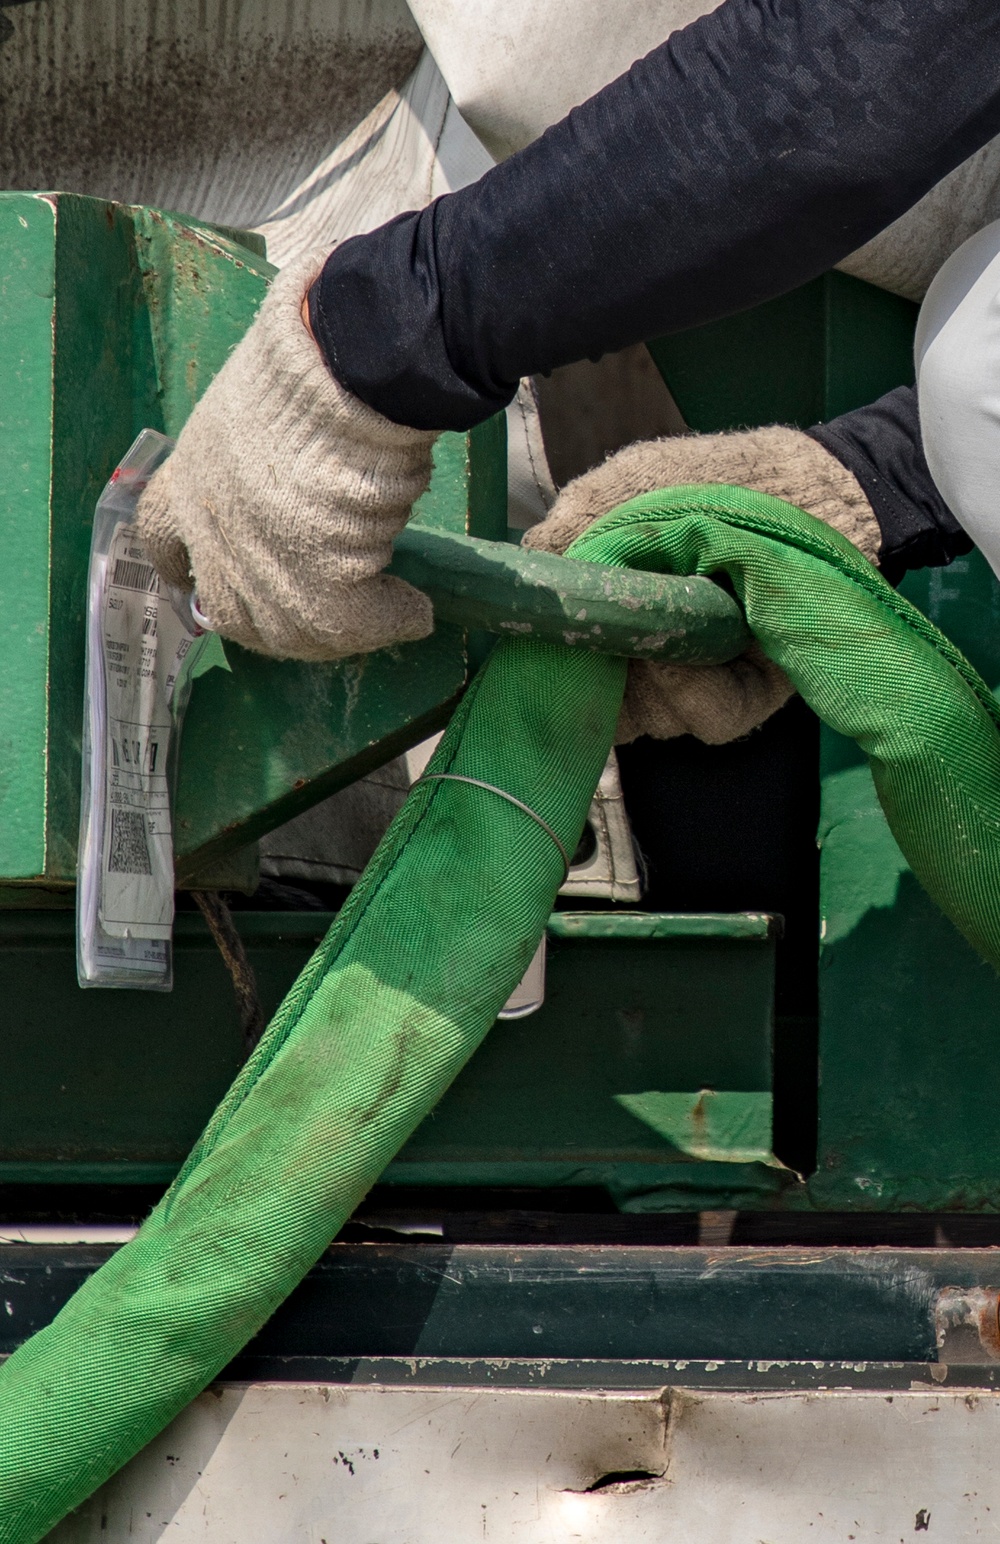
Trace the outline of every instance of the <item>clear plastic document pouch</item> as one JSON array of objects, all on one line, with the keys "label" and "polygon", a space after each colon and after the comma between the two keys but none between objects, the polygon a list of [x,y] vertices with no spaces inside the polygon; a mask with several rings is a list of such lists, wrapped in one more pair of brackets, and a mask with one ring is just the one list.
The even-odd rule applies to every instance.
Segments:
[{"label": "clear plastic document pouch", "polygon": [[174,908],[172,809],[180,729],[195,664],[206,638],[192,621],[188,597],[162,584],[135,530],[135,509],[146,483],[171,450],[173,442],[154,430],[141,433],[105,487],[96,509],[89,567],[81,811],[77,895],[77,967],[80,986],[169,990],[172,984],[171,942]]}]

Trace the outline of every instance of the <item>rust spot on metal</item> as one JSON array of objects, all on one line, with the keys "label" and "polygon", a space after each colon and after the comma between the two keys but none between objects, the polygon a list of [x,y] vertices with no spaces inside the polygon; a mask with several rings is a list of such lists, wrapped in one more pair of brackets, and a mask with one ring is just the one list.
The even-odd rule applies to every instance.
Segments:
[{"label": "rust spot on metal", "polygon": [[992,1304],[987,1306],[983,1315],[983,1321],[980,1327],[980,1334],[985,1344],[989,1345],[993,1354],[1000,1358],[1000,1294],[993,1294]]},{"label": "rust spot on metal", "polygon": [[691,1121],[693,1133],[697,1136],[704,1137],[707,1131],[707,1118],[705,1106],[705,1097],[709,1090],[702,1089],[696,1101],[691,1110]]},{"label": "rust spot on metal", "polygon": [[945,1362],[974,1361],[979,1360],[1000,1361],[1000,1294],[996,1289],[980,1287],[944,1287],[938,1293],[935,1304],[935,1330],[941,1360]]}]

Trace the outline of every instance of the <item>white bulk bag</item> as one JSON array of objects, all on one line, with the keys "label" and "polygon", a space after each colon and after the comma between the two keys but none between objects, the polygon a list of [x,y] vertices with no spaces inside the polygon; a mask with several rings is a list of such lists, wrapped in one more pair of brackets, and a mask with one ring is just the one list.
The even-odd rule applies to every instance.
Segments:
[{"label": "white bulk bag", "polygon": [[[617,76],[676,29],[717,7],[699,0],[561,0],[410,0],[411,10],[465,120],[499,160],[517,150]],[[1000,216],[1000,142],[998,138],[969,158],[902,217],[838,266],[848,272],[911,299],[920,299],[940,266],[969,236]]]}]

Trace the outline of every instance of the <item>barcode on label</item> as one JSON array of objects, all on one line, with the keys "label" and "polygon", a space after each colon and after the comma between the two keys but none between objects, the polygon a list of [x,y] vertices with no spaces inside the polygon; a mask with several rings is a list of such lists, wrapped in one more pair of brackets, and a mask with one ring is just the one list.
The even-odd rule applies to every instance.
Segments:
[{"label": "barcode on label", "polygon": [[156,593],[159,588],[159,579],[153,565],[121,558],[115,560],[112,576],[112,585],[138,591]]},{"label": "barcode on label", "polygon": [[151,865],[146,830],[145,817],[141,812],[111,808],[111,836],[109,860],[109,872],[138,875],[151,875]]},{"label": "barcode on label", "polygon": [[145,772],[155,776],[157,769],[159,744],[157,740],[132,739],[113,735],[110,739],[110,744],[113,767],[118,770],[125,769],[140,773]]}]

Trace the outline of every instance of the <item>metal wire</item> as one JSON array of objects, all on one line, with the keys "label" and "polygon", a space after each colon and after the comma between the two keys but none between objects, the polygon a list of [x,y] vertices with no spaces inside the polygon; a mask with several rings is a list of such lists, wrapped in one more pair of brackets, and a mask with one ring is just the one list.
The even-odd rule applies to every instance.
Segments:
[{"label": "metal wire", "polygon": [[434,781],[455,781],[478,787],[495,794],[515,806],[535,822],[551,839],[557,848],[564,864],[564,873],[559,887],[566,882],[571,866],[571,860],[564,845],[552,827],[532,808],[512,794],[485,781],[467,775],[444,773],[426,773],[411,786],[416,787],[423,783]]}]

